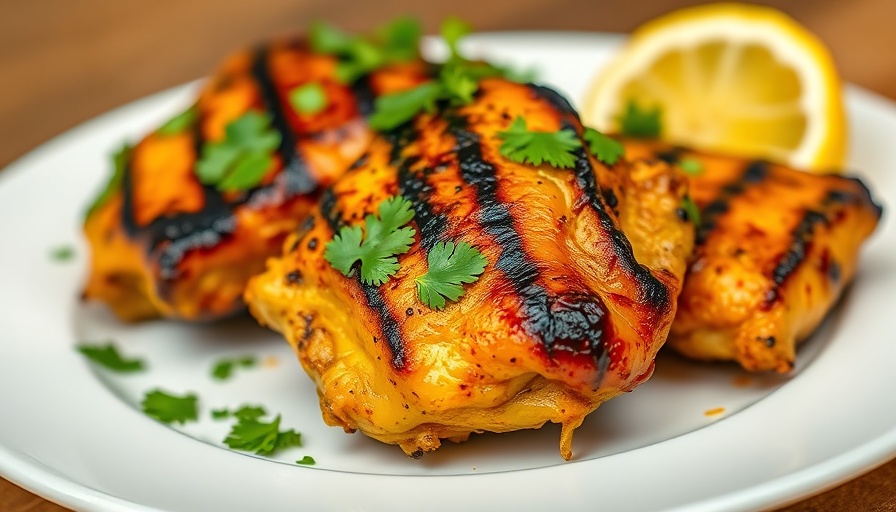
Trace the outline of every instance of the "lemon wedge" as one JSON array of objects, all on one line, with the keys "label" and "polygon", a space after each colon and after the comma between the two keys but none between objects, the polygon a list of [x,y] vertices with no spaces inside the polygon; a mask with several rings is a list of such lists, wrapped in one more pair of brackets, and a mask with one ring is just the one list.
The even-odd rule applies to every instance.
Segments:
[{"label": "lemon wedge", "polygon": [[713,4],[677,11],[648,22],[636,30],[622,50],[598,76],[588,92],[584,103],[583,120],[601,131],[619,132],[621,114],[632,104],[647,109],[660,108],[663,138],[677,144],[786,163],[802,169],[830,171],[842,167],[845,157],[847,132],[840,80],[832,58],[823,43],[793,19],[774,9],[744,4]]}]

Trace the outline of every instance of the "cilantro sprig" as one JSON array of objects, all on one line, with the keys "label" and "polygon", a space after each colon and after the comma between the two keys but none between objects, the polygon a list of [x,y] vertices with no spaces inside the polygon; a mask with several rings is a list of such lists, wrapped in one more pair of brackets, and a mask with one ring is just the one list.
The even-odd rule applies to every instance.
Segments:
[{"label": "cilantro sprig", "polygon": [[701,224],[701,216],[699,208],[690,196],[685,196],[682,200],[679,206],[686,214],[688,218],[692,221],[695,226],[699,227]]},{"label": "cilantro sprig", "polygon": [[89,344],[81,344],[76,347],[77,350],[91,361],[112,371],[123,373],[131,373],[141,371],[145,369],[145,363],[142,359],[126,357],[120,353],[114,343],[110,342],[101,345]]},{"label": "cilantro sprig", "polygon": [[109,201],[116,192],[120,189],[122,181],[132,154],[133,148],[130,144],[124,143],[120,149],[114,153],[112,157],[113,163],[113,173],[103,189],[89,207],[85,215],[85,220],[91,216]]},{"label": "cilantro sprig", "polygon": [[586,128],[582,136],[588,144],[590,152],[600,161],[611,166],[615,164],[624,153],[624,146],[618,141],[592,128]]},{"label": "cilantro sprig", "polygon": [[219,190],[225,192],[247,190],[259,185],[267,172],[273,164],[273,154],[281,141],[281,135],[271,127],[271,120],[269,114],[250,111],[231,122],[225,128],[225,136],[223,140],[207,144],[203,148],[201,157],[196,166],[196,173],[201,183],[214,186]]},{"label": "cilantro sprig", "polygon": [[158,389],[146,393],[141,404],[143,412],[149,416],[159,421],[167,424],[174,423],[184,424],[198,419],[198,399],[195,394],[189,393],[183,396],[174,395]]},{"label": "cilantro sprig", "polygon": [[350,83],[378,68],[394,63],[410,61],[419,57],[419,42],[422,32],[419,22],[409,17],[396,19],[378,30],[371,36],[349,34],[326,22],[317,22],[312,24],[309,35],[310,46],[318,53],[336,55],[339,59],[336,69],[336,77],[344,83]]},{"label": "cilantro sprig", "polygon": [[226,380],[230,378],[236,368],[251,368],[257,365],[256,357],[250,355],[237,358],[225,358],[217,360],[212,367],[211,376],[217,380]]},{"label": "cilantro sprig", "polygon": [[319,82],[310,82],[296,87],[289,92],[288,97],[290,104],[298,113],[306,115],[313,115],[318,113],[325,109],[330,102],[323,87]]},{"label": "cilantro sprig", "polygon": [[199,116],[198,108],[194,105],[181,113],[168,120],[160,127],[156,131],[159,135],[168,136],[179,134],[183,132],[195,123]]},{"label": "cilantro sprig", "polygon": [[61,245],[51,249],[50,254],[50,258],[55,261],[59,262],[63,262],[71,260],[75,255],[75,250],[73,246],[67,245]]},{"label": "cilantro sprig", "polygon": [[619,123],[621,134],[627,136],[638,138],[657,138],[661,135],[662,129],[662,112],[659,106],[651,108],[642,108],[634,101],[629,101],[626,105],[625,109],[617,119]]},{"label": "cilantro sprig", "polygon": [[459,51],[459,41],[472,32],[472,27],[458,18],[448,18],[442,23],[441,36],[449,50],[449,56],[443,64],[436,78],[411,89],[384,95],[376,99],[373,113],[369,120],[370,125],[373,129],[383,131],[392,129],[405,123],[422,111],[435,112],[439,104],[459,106],[471,103],[482,79],[497,76],[512,79],[515,73],[511,70],[485,62],[467,60]]},{"label": "cilantro sprig", "polygon": [[678,162],[679,168],[687,174],[691,176],[696,176],[702,173],[703,169],[702,163],[698,160],[693,158],[685,158]]},{"label": "cilantro sprig", "polygon": [[499,150],[503,156],[515,162],[536,165],[546,163],[559,168],[574,168],[576,159],[573,152],[581,147],[581,143],[574,131],[564,129],[551,132],[529,130],[524,119],[520,116],[515,119],[508,129],[497,134],[498,138],[503,140]]},{"label": "cilantro sprig", "polygon": [[272,421],[267,422],[260,419],[268,413],[261,407],[255,406],[244,406],[233,414],[237,419],[237,423],[233,425],[230,432],[223,442],[232,449],[253,452],[259,455],[270,455],[277,451],[288,448],[302,446],[301,434],[293,429],[285,430],[280,430],[281,415],[277,415]]},{"label": "cilantro sprig", "polygon": [[364,231],[360,226],[343,226],[331,241],[327,243],[324,256],[331,265],[348,277],[356,263],[360,261],[360,273],[362,282],[379,286],[385,282],[399,270],[397,256],[408,251],[414,240],[414,227],[403,227],[415,216],[409,201],[400,196],[394,196],[380,203],[377,216],[366,215]]},{"label": "cilantro sprig", "polygon": [[446,300],[457,301],[464,291],[463,284],[475,282],[483,272],[488,263],[487,259],[483,254],[466,242],[455,243],[449,241],[435,244],[427,256],[428,269],[427,273],[415,279],[418,295],[421,301],[429,307],[438,310],[445,308]]}]

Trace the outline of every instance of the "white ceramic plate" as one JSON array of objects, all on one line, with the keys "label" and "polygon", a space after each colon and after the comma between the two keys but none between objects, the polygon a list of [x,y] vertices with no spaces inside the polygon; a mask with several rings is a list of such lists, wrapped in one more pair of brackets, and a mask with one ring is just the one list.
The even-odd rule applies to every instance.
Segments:
[{"label": "white ceramic plate", "polygon": [[[575,434],[573,462],[560,460],[556,425],[528,432],[477,436],[463,445],[448,445],[420,460],[407,459],[398,449],[323,425],[312,385],[283,341],[244,318],[204,327],[157,321],[132,327],[120,324],[101,306],[81,304],[77,299],[84,272],[86,248],[79,235],[83,209],[108,174],[108,155],[126,138],[135,139],[190,102],[194,85],[165,92],[108,113],[42,146],[0,173],[0,475],[50,499],[75,509],[195,511],[332,510],[445,511],[470,510],[753,510],[791,501],[849,479],[896,455],[896,380],[892,290],[896,289],[896,232],[888,216],[864,251],[859,277],[825,325],[800,351],[797,371],[792,377],[748,376],[731,365],[700,365],[667,354],[660,357],[655,377],[634,392],[605,404]],[[577,102],[591,79],[619,42],[619,37],[593,34],[519,33],[475,37],[470,50],[538,69],[541,77]],[[864,91],[851,89],[847,97],[852,131],[852,167],[862,170],[880,201],[893,205],[896,171],[896,107]],[[211,420],[210,409],[255,402],[283,415],[283,426],[301,430],[305,443],[270,460],[231,451],[221,445],[229,424]],[[154,387],[199,394],[202,420],[179,431],[158,423],[138,412],[142,393]],[[145,373],[125,377],[93,368],[72,348],[80,341],[114,339],[126,354],[145,357],[151,366]],[[208,377],[218,356],[252,354],[277,363],[241,372],[222,384]],[[75,245],[76,259],[59,263],[48,256],[54,246]],[[315,467],[293,464],[304,455],[314,456]]]}]

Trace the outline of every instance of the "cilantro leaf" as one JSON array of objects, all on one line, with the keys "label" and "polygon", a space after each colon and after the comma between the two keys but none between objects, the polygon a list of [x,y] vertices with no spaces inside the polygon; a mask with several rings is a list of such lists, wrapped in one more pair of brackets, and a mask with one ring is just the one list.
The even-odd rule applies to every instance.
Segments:
[{"label": "cilantro leaf", "polygon": [[581,147],[581,143],[574,132],[570,130],[561,130],[554,132],[529,131],[523,118],[518,116],[507,130],[497,133],[498,137],[504,141],[499,148],[500,153],[505,157],[515,162],[536,165],[540,165],[545,162],[555,167],[562,168],[574,168],[576,159],[572,152]]},{"label": "cilantro leaf", "polygon": [[468,23],[456,17],[448,17],[443,22],[440,29],[441,36],[447,45],[450,53],[449,61],[461,58],[459,50],[459,43],[462,38],[470,34],[473,30],[472,26]]},{"label": "cilantro leaf", "polygon": [[409,16],[396,18],[377,31],[380,40],[382,40],[385,53],[392,59],[399,61],[410,61],[416,59],[419,55],[419,42],[422,36],[422,28],[418,20]]},{"label": "cilantro leaf", "polygon": [[265,113],[248,112],[226,125],[224,140],[206,144],[203,148],[201,157],[196,166],[196,173],[201,183],[208,185],[214,185],[221,191],[230,191],[245,190],[258,186],[265,175],[273,164],[273,153],[282,140],[280,134],[270,126],[270,116]]},{"label": "cilantro leaf", "polygon": [[419,56],[419,40],[422,32],[418,23],[411,18],[399,18],[376,31],[374,37],[370,37],[348,34],[329,24],[322,22],[312,24],[309,34],[310,45],[315,52],[334,55],[339,58],[336,71],[337,78],[344,83],[352,83],[362,76],[380,67],[393,63],[414,60]]},{"label": "cilantro leaf", "polygon": [[691,176],[696,176],[703,172],[703,167],[700,161],[696,159],[690,158],[686,158],[678,162],[678,167],[687,174]]},{"label": "cilantro leaf", "polygon": [[266,410],[260,406],[243,405],[231,414],[239,420],[251,421],[255,420],[267,414]]},{"label": "cilantro leaf", "polygon": [[238,421],[232,428],[224,442],[232,449],[254,452],[260,455],[269,455],[277,451],[293,447],[301,446],[301,434],[292,429],[280,432],[281,415],[277,415],[273,421],[265,422],[260,420],[260,415],[236,415]]},{"label": "cilantro leaf", "polygon": [[271,453],[275,450],[279,432],[280,416],[278,415],[272,422],[268,423],[257,420],[241,420],[233,426],[228,436],[224,441],[230,448],[245,451],[250,451],[262,454],[267,454]]},{"label": "cilantro leaf", "polygon": [[305,455],[302,459],[296,460],[296,464],[305,465],[315,465],[316,463],[315,459],[311,456]]},{"label": "cilantro leaf", "polygon": [[376,98],[373,113],[369,119],[369,124],[373,129],[383,131],[392,129],[410,120],[421,110],[434,111],[436,107],[436,102],[442,94],[442,86],[436,82],[428,82],[408,90],[384,95]]},{"label": "cilantro leaf", "polygon": [[79,352],[93,362],[113,371],[125,373],[136,372],[141,371],[145,369],[145,364],[143,360],[134,358],[126,358],[119,353],[116,347],[111,341],[103,345],[93,345],[81,344],[76,347]]},{"label": "cilantro leaf", "polygon": [[197,396],[191,393],[181,397],[167,393],[158,389],[148,392],[145,396],[141,404],[144,413],[153,418],[161,422],[168,424],[176,422],[183,424],[189,421],[197,421],[198,417]]},{"label": "cilantro leaf", "polygon": [[352,43],[354,36],[350,35],[331,24],[321,21],[316,21],[311,24],[309,32],[309,42],[313,50],[318,53],[329,54],[338,54],[346,52]]},{"label": "cilantro leaf", "polygon": [[64,245],[53,248],[50,252],[50,258],[54,260],[59,262],[68,261],[72,259],[75,255],[75,251],[73,247],[68,245]]},{"label": "cilantro leaf", "polygon": [[198,110],[195,105],[165,122],[162,126],[157,129],[157,133],[164,136],[169,136],[181,133],[194,124],[198,118]]},{"label": "cilantro leaf", "polygon": [[310,82],[294,88],[289,92],[288,98],[291,105],[297,113],[308,115],[314,115],[326,108],[329,102],[325,91],[322,85],[318,82]]},{"label": "cilantro leaf", "polygon": [[591,152],[599,161],[611,166],[615,164],[624,153],[624,147],[620,142],[613,139],[592,128],[586,128],[584,132],[583,137],[588,144]]},{"label": "cilantro leaf", "polygon": [[659,106],[649,109],[642,109],[635,101],[629,101],[626,106],[625,110],[618,118],[622,135],[640,138],[658,138],[661,133],[661,110]]},{"label": "cilantro leaf", "polygon": [[117,152],[113,154],[113,173],[104,188],[89,207],[85,215],[85,220],[98,210],[120,189],[123,178],[130,160],[133,148],[129,144],[125,143]]},{"label": "cilantro leaf", "polygon": [[238,367],[249,368],[256,366],[256,358],[253,356],[246,356],[239,358],[227,358],[216,361],[212,369],[212,377],[218,380],[227,380],[232,376],[232,372]]},{"label": "cilantro leaf", "polygon": [[473,97],[479,86],[477,77],[469,66],[455,65],[447,65],[440,71],[440,79],[442,87],[441,95],[450,101],[452,105],[463,105],[473,102]]},{"label": "cilantro leaf", "polygon": [[475,282],[482,273],[488,263],[488,259],[476,249],[465,242],[455,244],[449,241],[435,244],[427,256],[428,270],[426,274],[415,279],[419,299],[430,308],[439,309],[444,308],[447,299],[456,302],[463,293],[463,284]]},{"label": "cilantro leaf", "polygon": [[231,412],[225,408],[215,409],[211,410],[211,414],[212,418],[216,420],[220,420],[225,419],[231,416]]},{"label": "cilantro leaf", "polygon": [[302,446],[301,434],[293,429],[291,429],[284,431],[280,431],[275,446],[274,450],[277,451],[294,447],[298,447]]},{"label": "cilantro leaf", "polygon": [[699,227],[701,224],[701,215],[699,209],[690,196],[685,196],[682,200],[679,207],[686,213],[688,219],[689,219],[693,222],[695,226]]},{"label": "cilantro leaf", "polygon": [[378,210],[378,218],[368,214],[365,219],[365,235],[359,226],[344,226],[325,247],[325,259],[336,269],[348,277],[355,263],[360,262],[361,281],[366,284],[381,285],[398,271],[397,255],[406,253],[414,242],[414,227],[402,227],[412,219],[414,215],[410,202],[400,196],[394,196],[380,203]]}]

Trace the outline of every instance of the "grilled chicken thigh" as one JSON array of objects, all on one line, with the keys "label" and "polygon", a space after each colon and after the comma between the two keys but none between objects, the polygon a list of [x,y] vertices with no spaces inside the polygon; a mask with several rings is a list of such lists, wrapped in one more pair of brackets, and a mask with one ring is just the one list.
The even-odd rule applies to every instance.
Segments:
[{"label": "grilled chicken thigh", "polygon": [[[441,438],[461,442],[477,431],[501,432],[539,427],[549,421],[562,424],[560,454],[569,460],[573,430],[601,403],[644,382],[652,374],[655,354],[666,339],[693,240],[693,227],[678,208],[686,192],[686,176],[663,162],[620,163],[608,168],[580,147],[573,170],[516,163],[502,156],[497,135],[521,115],[532,130],[583,132],[577,116],[565,100],[549,89],[486,78],[473,103],[436,114],[422,114],[404,126],[375,139],[365,155],[324,196],[300,231],[286,242],[284,256],[270,261],[266,272],[250,281],[246,296],[251,312],[259,321],[284,334],[317,385],[324,421],[396,445],[413,458],[439,447]],[[391,196],[400,196],[413,203],[415,238],[409,252],[400,256],[397,274],[380,286],[362,283],[356,268],[346,277],[325,259],[326,246],[343,225],[358,225]],[[414,279],[427,272],[427,254],[442,241],[471,244],[489,261],[479,280],[466,286],[464,295],[441,310],[428,308],[418,297]]]},{"label": "grilled chicken thigh", "polygon": [[[234,55],[202,89],[195,107],[195,121],[176,133],[154,132],[142,140],[125,156],[105,202],[89,214],[84,227],[91,250],[91,269],[84,296],[106,302],[121,319],[132,320],[160,316],[191,320],[215,319],[243,309],[242,295],[248,278],[264,269],[264,259],[280,252],[285,236],[292,232],[317,198],[320,187],[328,185],[365,151],[372,135],[365,122],[376,96],[413,87],[426,78],[427,67],[421,62],[391,65],[375,71],[348,86],[335,79],[336,58],[311,52],[304,42],[285,41]],[[197,163],[206,147],[224,138],[227,125],[248,112],[266,113],[281,141],[274,152],[274,163],[260,185],[245,191],[220,191],[214,186],[201,184],[196,174]],[[318,84],[326,94],[326,107],[312,114],[302,113],[292,106],[289,93],[301,85]]]},{"label": "grilled chicken thigh", "polygon": [[873,232],[882,212],[863,183],[857,179],[834,175],[809,174],[779,165],[690,151],[658,144],[626,140],[627,159],[659,159],[673,163],[689,161],[698,163],[700,170],[690,180],[692,197],[702,212],[702,222],[698,229],[695,252],[689,267],[668,345],[685,355],[702,360],[735,360],[747,370],[789,371],[794,365],[797,343],[812,334],[855,274],[861,244]]}]

